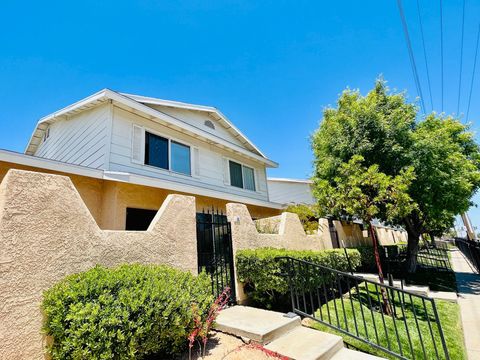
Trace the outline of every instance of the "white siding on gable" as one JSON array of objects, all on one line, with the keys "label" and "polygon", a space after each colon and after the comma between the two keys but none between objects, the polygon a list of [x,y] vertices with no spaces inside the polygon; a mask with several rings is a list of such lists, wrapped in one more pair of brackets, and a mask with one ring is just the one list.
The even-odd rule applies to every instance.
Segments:
[{"label": "white siding on gable", "polygon": [[[176,118],[200,129],[220,137],[225,140],[245,148],[244,144],[237,138],[232,134],[214,118],[210,116],[208,112],[200,111],[196,111],[185,109],[176,108],[164,106],[154,105],[147,105],[166,114]],[[210,121],[215,125],[215,130],[205,125],[205,121]]]},{"label": "white siding on gable", "polygon": [[107,130],[107,124],[109,116],[109,105],[103,105],[92,109],[72,116],[65,120],[58,120],[49,126],[49,137],[39,145],[34,155],[39,157],[51,159],[72,164],[95,168],[106,169],[106,153],[108,137]]},{"label": "white siding on gable", "polygon": [[[162,125],[158,123],[114,106],[113,114],[112,139],[109,170],[126,172],[163,179],[207,189],[215,190],[259,200],[268,200],[267,188],[264,165],[226,151],[190,136]],[[144,160],[143,150],[144,146],[144,138],[143,129],[167,138],[178,141],[190,146],[192,163],[192,176],[185,175],[143,164]],[[224,159],[231,159],[255,169],[255,175],[258,175],[258,186],[256,191],[252,191],[233,187],[225,183],[224,174]],[[138,134],[137,126],[142,128],[142,158],[138,162],[138,139],[133,141],[134,134]],[[135,146],[135,156],[132,152]]]},{"label": "white siding on gable", "polygon": [[312,192],[311,184],[303,182],[280,181],[274,180],[268,180],[268,189],[270,201],[282,204],[315,204],[315,199]]}]

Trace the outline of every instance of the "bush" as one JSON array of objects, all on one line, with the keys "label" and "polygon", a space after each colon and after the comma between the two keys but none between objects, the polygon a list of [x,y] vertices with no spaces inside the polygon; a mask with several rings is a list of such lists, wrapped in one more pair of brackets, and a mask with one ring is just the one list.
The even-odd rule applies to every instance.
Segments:
[{"label": "bush", "polygon": [[[236,255],[237,273],[238,280],[244,283],[245,290],[252,301],[263,308],[282,310],[288,309],[289,299],[289,286],[286,278],[278,275],[283,271],[281,262],[275,260],[276,257],[288,256],[325,266],[342,271],[349,271],[348,262],[343,249],[338,249],[319,251],[298,251],[281,249],[265,248],[251,250],[239,250]],[[354,271],[360,264],[360,253],[354,249],[348,249],[348,255]],[[312,286],[322,281],[324,274],[318,272],[317,277]]]},{"label": "bush", "polygon": [[205,314],[213,301],[210,291],[210,280],[204,273],[196,277],[189,273],[180,271],[167,266],[137,265],[124,265],[111,269],[98,266],[86,272],[69,276],[44,293],[42,306],[46,317],[44,328],[47,336],[51,336],[53,341],[47,350],[53,359],[140,359],[149,354],[160,354],[171,355],[186,350],[187,337],[194,327],[192,303],[196,303],[200,314]]}]

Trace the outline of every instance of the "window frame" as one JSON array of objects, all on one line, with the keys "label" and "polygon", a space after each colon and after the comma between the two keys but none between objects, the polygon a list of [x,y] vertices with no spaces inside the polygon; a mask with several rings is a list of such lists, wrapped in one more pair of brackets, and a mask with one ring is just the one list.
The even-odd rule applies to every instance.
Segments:
[{"label": "window frame", "polygon": [[[173,137],[167,136],[156,131],[148,128],[144,128],[143,144],[142,148],[144,153],[143,160],[143,165],[156,169],[160,171],[165,171],[182,176],[193,177],[193,153],[192,149],[195,147],[183,141]],[[153,165],[145,163],[146,142],[146,138],[147,134],[151,134],[165,139],[168,141],[168,169],[163,168]],[[172,142],[188,147],[189,151],[190,164],[189,169],[190,170],[188,174],[172,170],[172,153],[171,149]]]},{"label": "window frame", "polygon": [[[252,166],[246,165],[242,162],[229,158],[227,158],[228,162],[228,169],[229,173],[228,175],[229,181],[229,185],[234,188],[243,190],[251,192],[257,192],[257,187],[256,180],[257,182],[256,173],[256,168]],[[232,181],[230,169],[230,162],[232,162],[240,165],[241,167],[242,181],[242,187],[240,187],[232,185]],[[253,185],[254,189],[249,189],[245,187],[245,183],[244,168],[247,168],[252,170],[253,180]]]}]

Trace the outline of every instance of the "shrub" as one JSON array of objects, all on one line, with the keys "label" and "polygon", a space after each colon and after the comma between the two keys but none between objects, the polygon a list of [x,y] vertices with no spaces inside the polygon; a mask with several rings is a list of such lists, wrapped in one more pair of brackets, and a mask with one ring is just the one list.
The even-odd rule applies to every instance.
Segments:
[{"label": "shrub", "polygon": [[140,359],[149,354],[162,354],[171,355],[186,349],[188,334],[195,328],[192,303],[196,303],[199,314],[206,314],[213,300],[210,290],[210,280],[204,273],[196,277],[189,273],[180,271],[167,266],[137,265],[124,265],[111,269],[98,266],[88,271],[69,276],[45,292],[42,305],[46,318],[44,328],[46,335],[52,337],[53,341],[47,350],[53,359]]},{"label": "shrub", "polygon": [[[343,249],[336,249],[320,251],[301,251],[267,248],[263,248],[252,250],[239,250],[236,255],[237,273],[238,280],[244,283],[245,290],[251,299],[258,305],[270,309],[274,308],[280,310],[288,309],[289,290],[289,286],[286,278],[278,275],[283,271],[281,262],[275,260],[277,257],[288,256],[325,266],[342,271],[349,271],[348,261],[346,257]],[[360,253],[354,249],[348,249],[348,254],[352,268],[355,270],[360,264]],[[322,281],[322,273],[318,272],[318,276],[315,280],[312,286]]]}]

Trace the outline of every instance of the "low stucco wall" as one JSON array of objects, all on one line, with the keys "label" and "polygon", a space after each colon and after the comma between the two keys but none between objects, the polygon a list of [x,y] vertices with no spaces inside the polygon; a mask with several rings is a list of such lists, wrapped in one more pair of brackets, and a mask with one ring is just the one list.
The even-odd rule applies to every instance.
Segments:
[{"label": "low stucco wall", "polygon": [[168,195],[148,230],[143,232],[105,231],[100,229],[70,179],[64,176],[14,170],[10,170],[0,185],[0,290],[0,359],[43,359],[44,339],[41,334],[42,316],[40,307],[42,292],[69,274],[86,270],[97,264],[113,266],[123,263],[163,263],[196,273],[197,269],[195,198],[188,196]]},{"label": "low stucco wall", "polygon": [[[326,231],[319,231],[319,233],[314,235],[307,235],[305,232],[297,214],[285,212],[271,219],[264,219],[258,223],[269,226],[273,225],[277,229],[275,234],[269,234],[259,233],[255,224],[246,206],[242,204],[227,204],[227,214],[228,218],[231,223],[232,235],[232,244],[234,256],[238,250],[245,249],[252,249],[265,247],[282,248],[294,250],[321,250],[333,248],[328,229],[328,222],[326,225]],[[242,284],[237,281],[236,286],[237,301],[242,302],[246,300]],[[320,222],[320,229],[324,229],[325,224]]]},{"label": "low stucco wall", "polygon": [[381,227],[375,227],[376,234],[380,245],[386,246],[387,245],[394,245],[400,243],[406,243],[408,239],[407,231],[396,230],[391,228]]}]

